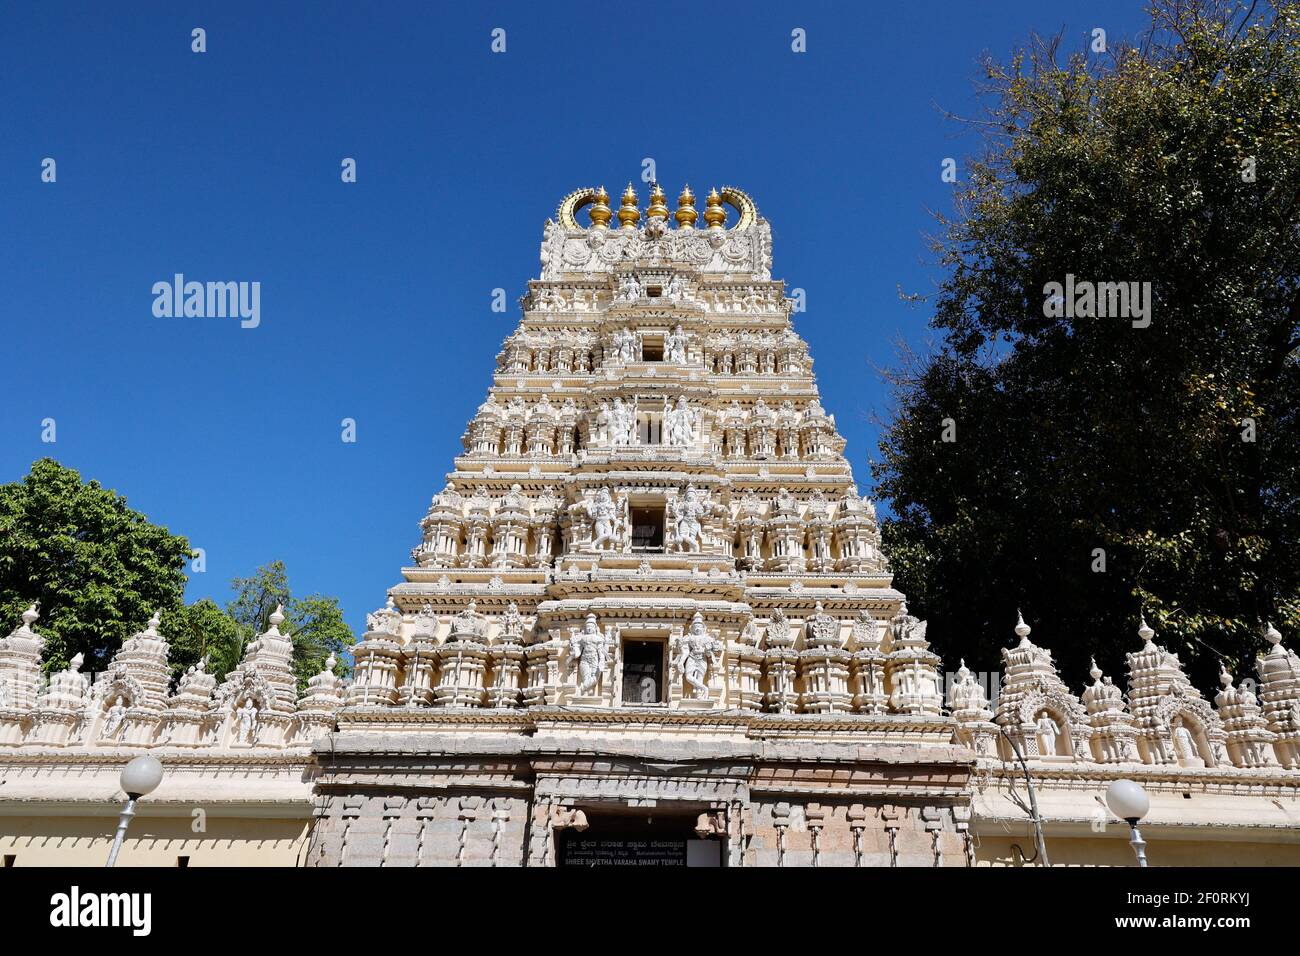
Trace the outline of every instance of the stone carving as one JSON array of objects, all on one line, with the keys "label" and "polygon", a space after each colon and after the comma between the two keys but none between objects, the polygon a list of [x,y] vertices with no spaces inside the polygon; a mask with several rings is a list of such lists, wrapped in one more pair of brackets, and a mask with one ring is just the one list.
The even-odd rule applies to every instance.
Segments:
[{"label": "stone carving", "polygon": [[[687,364],[687,352],[688,339],[680,323],[665,337],[664,348],[664,357],[667,362],[677,364]],[[667,296],[672,300],[677,301],[674,297],[673,285],[680,281],[679,277],[674,277]]]},{"label": "stone carving", "polygon": [[577,675],[576,694],[583,697],[591,696],[597,689],[599,682],[609,662],[609,649],[617,637],[612,625],[603,633],[599,630],[595,614],[587,614],[582,631],[570,628],[569,649],[570,665]]},{"label": "stone carving", "polygon": [[691,698],[698,700],[706,700],[710,697],[707,682],[710,672],[720,667],[721,642],[706,631],[702,615],[697,611],[688,630],[680,640],[677,664],[690,690]]},{"label": "stone carving", "polygon": [[608,488],[601,488],[593,500],[587,503],[587,512],[593,524],[591,549],[598,551],[607,546],[610,550],[617,550],[621,545],[624,521],[623,516],[626,509],[626,499],[622,497],[616,505]]},{"label": "stone carving", "polygon": [[686,396],[680,396],[675,406],[670,406],[667,399],[664,400],[663,425],[663,444],[675,446],[688,446],[694,443],[699,414],[688,406]]},{"label": "stone carving", "polygon": [[237,708],[236,713],[238,723],[237,740],[254,744],[257,730],[258,710],[251,698],[246,698],[241,706]]},{"label": "stone carving", "polygon": [[116,737],[123,727],[128,710],[122,697],[118,696],[114,700],[113,704],[108,708],[104,725],[103,736],[109,739]]},{"label": "stone carving", "polygon": [[673,544],[678,551],[687,552],[697,552],[703,550],[703,539],[702,520],[712,511],[708,495],[699,493],[693,485],[688,485],[681,499],[673,503],[670,517],[673,522]]}]

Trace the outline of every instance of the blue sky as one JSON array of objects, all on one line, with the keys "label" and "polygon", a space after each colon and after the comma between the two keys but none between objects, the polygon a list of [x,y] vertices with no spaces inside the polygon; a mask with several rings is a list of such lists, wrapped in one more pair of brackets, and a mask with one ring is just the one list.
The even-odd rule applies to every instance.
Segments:
[{"label": "blue sky", "polygon": [[[417,523],[459,450],[464,425],[486,393],[496,351],[519,319],[513,303],[537,271],[542,224],[568,190],[603,183],[614,196],[650,156],[668,193],[731,183],[748,191],[774,227],[774,275],[808,294],[797,328],[810,343],[824,402],[849,442],[847,452],[864,490],[889,394],[874,369],[892,363],[898,340],[925,345],[927,311],[899,301],[898,290],[929,292],[937,279],[924,243],[933,211],[951,207],[940,163],[976,152],[979,142],[941,111],[973,114],[980,53],[1004,57],[1031,32],[1064,31],[1076,47],[1099,25],[1112,42],[1143,27],[1140,1],[939,3],[885,4],[242,4],[10,4],[0,18],[0,273],[7,359],[0,430],[0,481],[16,480],[46,454],[125,494],[131,505],[206,550],[207,571],[192,575],[186,597],[227,599],[229,578],[280,557],[296,593],[337,594],[357,632],[418,543]],[[251,330],[228,318],[154,318],[151,286],[180,272],[190,279],[261,282],[261,325]],[[506,289],[512,312],[489,310],[495,287]],[[340,182],[342,158],[357,159],[358,182]],[[207,30],[207,53],[191,53],[192,28]],[[357,420],[357,443],[340,441],[342,418]],[[506,29],[506,53],[489,52],[493,28]],[[807,30],[807,53],[791,52],[793,28]],[[57,182],[40,182],[43,158],[56,159]],[[45,418],[56,420],[56,443],[41,442]]]}]

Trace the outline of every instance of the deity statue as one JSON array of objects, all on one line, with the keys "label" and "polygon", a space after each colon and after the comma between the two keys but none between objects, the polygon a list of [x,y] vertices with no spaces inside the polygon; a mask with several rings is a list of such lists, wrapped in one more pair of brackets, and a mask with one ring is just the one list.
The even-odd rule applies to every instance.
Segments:
[{"label": "deity statue", "polygon": [[615,398],[613,407],[610,413],[610,443],[615,446],[629,446],[636,443],[636,427],[635,408],[624,404],[621,398]]},{"label": "deity statue", "polygon": [[707,632],[701,613],[697,611],[687,632],[680,640],[680,655],[677,663],[691,691],[692,698],[699,700],[709,699],[707,679],[710,668],[717,668],[721,666],[720,655],[723,644]]},{"label": "deity statue", "polygon": [[706,517],[711,509],[711,504],[707,495],[702,496],[693,485],[688,485],[682,499],[676,502],[672,512],[675,520],[674,543],[679,551],[697,552],[702,550],[702,518]]},{"label": "deity statue", "polygon": [[1173,741],[1176,753],[1180,760],[1194,761],[1199,758],[1198,750],[1191,732],[1185,725],[1180,724],[1173,729]]},{"label": "deity statue", "polygon": [[604,443],[611,441],[611,430],[612,418],[609,404],[605,401],[601,401],[593,421],[591,439],[595,443]]},{"label": "deity statue", "polygon": [[676,303],[684,301],[687,297],[686,282],[683,276],[679,275],[675,275],[670,278],[664,291],[664,296],[670,301]]},{"label": "deity statue", "polygon": [[675,328],[665,339],[664,355],[667,362],[684,365],[687,361],[687,337],[679,323]]},{"label": "deity statue", "polygon": [[607,627],[604,635],[600,631],[594,614],[587,614],[582,631],[570,627],[569,649],[570,667],[577,672],[577,696],[591,696],[597,689],[598,682],[608,663],[610,646],[616,638],[615,628]]},{"label": "deity statue", "polygon": [[663,440],[664,445],[685,446],[693,443],[695,435],[695,428],[698,418],[698,413],[688,407],[686,396],[680,396],[675,407],[671,407],[665,397],[664,403],[663,422],[664,431]]},{"label": "deity statue", "polygon": [[104,726],[103,737],[113,738],[122,727],[127,714],[127,708],[124,704],[123,697],[119,695],[115,699],[115,703],[107,710],[107,718]]},{"label": "deity statue", "polygon": [[618,283],[618,290],[615,296],[615,301],[626,302],[636,302],[642,297],[642,288],[636,276],[630,274],[619,278]]},{"label": "deity statue", "polygon": [[257,728],[258,711],[251,698],[245,698],[243,705],[237,709],[236,714],[238,725],[236,740],[244,740],[253,744]]},{"label": "deity statue", "polygon": [[608,488],[601,488],[595,499],[587,503],[587,514],[594,524],[592,544],[592,550],[602,550],[602,545],[608,544],[611,550],[619,546],[619,525],[620,508],[614,501]]},{"label": "deity statue", "polygon": [[1039,716],[1036,724],[1036,728],[1039,741],[1039,750],[1041,755],[1050,756],[1057,754],[1057,740],[1061,731],[1060,727],[1046,711]]}]

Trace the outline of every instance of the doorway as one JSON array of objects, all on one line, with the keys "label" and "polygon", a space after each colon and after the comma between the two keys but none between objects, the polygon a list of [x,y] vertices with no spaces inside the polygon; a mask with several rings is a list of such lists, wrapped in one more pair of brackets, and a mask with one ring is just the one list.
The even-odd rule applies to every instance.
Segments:
[{"label": "doorway", "polygon": [[663,703],[666,643],[661,640],[624,639],[622,648],[623,663],[622,700],[625,705],[646,705]]}]

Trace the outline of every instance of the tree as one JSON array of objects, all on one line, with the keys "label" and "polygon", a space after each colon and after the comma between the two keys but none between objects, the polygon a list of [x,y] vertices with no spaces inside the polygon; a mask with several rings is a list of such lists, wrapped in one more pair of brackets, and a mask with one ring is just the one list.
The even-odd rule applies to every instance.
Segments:
[{"label": "tree", "polygon": [[293,637],[293,666],[300,690],[305,689],[307,679],[320,672],[332,652],[338,660],[337,674],[345,677],[350,667],[348,650],[356,640],[345,620],[336,598],[316,594],[300,599],[292,597],[284,563],[277,560],[259,568],[251,577],[233,579],[232,588],[236,595],[227,607],[227,615],[241,635],[241,646],[268,628],[271,614],[281,605],[287,619],[280,629]]},{"label": "tree", "polygon": [[170,646],[169,659],[173,678],[177,678],[189,667],[206,657],[208,662],[205,669],[220,680],[240,661],[244,642],[242,632],[234,620],[208,597],[162,615],[159,631],[168,641]]},{"label": "tree", "polygon": [[[873,474],[896,514],[882,529],[897,581],[944,651],[995,660],[1020,605],[1077,685],[1093,652],[1110,673],[1121,669],[1142,612],[1203,686],[1212,682],[1218,654],[1245,677],[1268,619],[1285,631],[1300,628],[1300,362],[1300,6],[1158,0],[1142,44],[1058,59],[1059,39],[1035,39],[1005,66],[990,61],[985,150],[934,243],[944,272],[931,323],[943,339],[931,355],[909,357],[891,373],[896,399]],[[1137,283],[1126,311],[1115,283]],[[1100,301],[1126,314],[1097,315]]]},{"label": "tree", "polygon": [[130,509],[125,498],[95,481],[83,482],[79,473],[47,457],[36,462],[23,480],[0,487],[0,615],[12,625],[23,610],[35,600],[40,604],[39,630],[49,639],[44,656],[47,670],[63,669],[77,652],[86,654],[85,670],[101,670],[124,639],[141,628],[155,611],[173,612],[180,608],[186,580],[183,568],[192,553],[187,541]]}]

